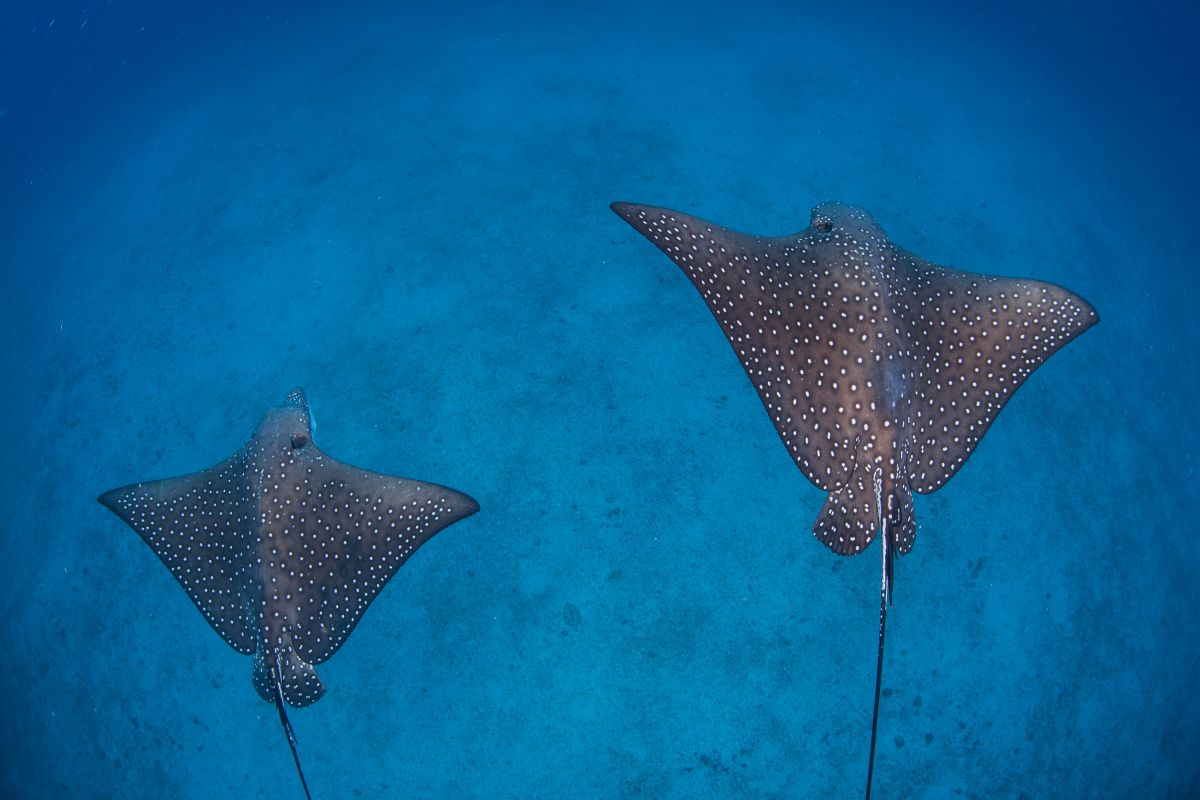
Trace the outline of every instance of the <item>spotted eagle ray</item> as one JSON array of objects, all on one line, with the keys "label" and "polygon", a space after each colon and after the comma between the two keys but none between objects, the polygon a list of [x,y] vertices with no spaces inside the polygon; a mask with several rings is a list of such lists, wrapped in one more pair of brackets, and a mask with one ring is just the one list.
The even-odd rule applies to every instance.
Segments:
[{"label": "spotted eagle ray", "polygon": [[104,493],[98,499],[137,532],[173,574],[214,630],[239,653],[254,656],[253,683],[260,697],[276,706],[306,797],[311,798],[296,749],[296,738],[284,706],[305,707],[319,700],[326,691],[313,666],[329,659],[343,644],[377,594],[415,550],[442,529],[478,511],[478,503],[466,495],[443,486],[370,472],[332,459],[313,443],[311,416],[303,389],[295,388],[281,405],[267,411],[247,444],[229,458],[204,471],[181,477],[135,484]]},{"label": "spotted eagle ray", "polygon": [[882,577],[875,695],[865,794],[870,799],[877,730],[887,608],[891,603],[894,552],[908,554],[917,534],[911,494],[936,492],[961,468],[1009,398],[1040,363],[1098,321],[1097,312],[1077,294],[1045,282],[968,273],[932,264],[891,243],[878,223],[862,209],[830,201],[814,207],[809,228],[793,236],[765,237],[742,234],[669,209],[619,202],[611,208],[679,265],[702,295],[736,353],[794,462],[811,482],[829,494],[812,532],[838,555],[857,555],[882,533]]}]

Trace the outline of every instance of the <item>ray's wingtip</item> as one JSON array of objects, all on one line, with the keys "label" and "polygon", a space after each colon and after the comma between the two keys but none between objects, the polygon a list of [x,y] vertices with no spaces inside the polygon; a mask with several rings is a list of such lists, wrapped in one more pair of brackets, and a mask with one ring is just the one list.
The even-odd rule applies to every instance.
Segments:
[{"label": "ray's wingtip", "polygon": [[1082,333],[1093,327],[1100,322],[1100,316],[1094,305],[1077,293],[1073,293],[1075,300],[1083,310],[1085,317],[1084,321],[1078,332]]},{"label": "ray's wingtip", "polygon": [[636,227],[639,223],[644,222],[646,217],[668,212],[665,208],[644,204],[625,201],[610,202],[610,208],[625,221]]},{"label": "ray's wingtip", "polygon": [[636,205],[630,202],[624,201],[615,201],[610,203],[610,209],[623,219],[628,220],[632,215]]},{"label": "ray's wingtip", "polygon": [[459,519],[464,519],[473,515],[480,511],[480,504],[472,497],[464,493],[458,492],[458,507],[460,514]]}]

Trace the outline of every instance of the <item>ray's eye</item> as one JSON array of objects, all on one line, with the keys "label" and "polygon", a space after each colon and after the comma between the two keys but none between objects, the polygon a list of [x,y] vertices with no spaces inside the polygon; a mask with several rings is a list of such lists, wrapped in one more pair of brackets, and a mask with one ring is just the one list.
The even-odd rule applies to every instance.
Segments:
[{"label": "ray's eye", "polygon": [[291,437],[291,445],[294,450],[300,449],[307,445],[309,440],[307,436],[303,434],[296,434]]},{"label": "ray's eye", "polygon": [[812,226],[815,231],[822,233],[826,233],[832,231],[832,221],[828,216],[822,215],[813,217]]}]

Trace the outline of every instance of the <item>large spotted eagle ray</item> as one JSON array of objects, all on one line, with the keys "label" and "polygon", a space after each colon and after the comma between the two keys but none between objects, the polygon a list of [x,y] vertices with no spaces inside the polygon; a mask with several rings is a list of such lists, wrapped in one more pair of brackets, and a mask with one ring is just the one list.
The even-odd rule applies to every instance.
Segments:
[{"label": "large spotted eagle ray", "polygon": [[1007,401],[1028,376],[1053,353],[1099,321],[1096,311],[1078,295],[1050,283],[967,273],[932,264],[894,245],[869,213],[851,206],[829,202],[814,207],[809,228],[789,237],[759,237],[738,233],[672,210],[618,202],[611,208],[679,265],[700,292],[733,347],[798,468],[828,496],[813,529],[817,538],[839,555],[858,554],[882,532],[882,582],[875,695],[866,790],[870,798],[877,729],[887,607],[891,604],[893,552],[909,553],[916,533],[911,492],[930,493],[944,485],[963,465]]},{"label": "large spotted eagle ray", "polygon": [[310,798],[284,702],[300,708],[318,701],[326,691],[313,666],[329,659],[347,639],[376,595],[417,548],[445,527],[478,511],[478,503],[464,494],[442,486],[370,472],[332,459],[313,443],[311,417],[304,391],[298,388],[265,414],[249,442],[231,457],[202,472],[176,478],[135,484],[107,492],[98,498],[141,536],[176,578],[215,631],[240,654],[253,655],[253,684],[262,698],[277,708],[305,793]]}]

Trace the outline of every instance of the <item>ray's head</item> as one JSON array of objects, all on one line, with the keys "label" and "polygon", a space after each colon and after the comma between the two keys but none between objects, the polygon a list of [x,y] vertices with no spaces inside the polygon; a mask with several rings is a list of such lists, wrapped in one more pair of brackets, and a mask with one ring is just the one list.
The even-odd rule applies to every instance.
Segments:
[{"label": "ray's head", "polygon": [[833,201],[825,201],[812,208],[810,226],[801,235],[819,241],[837,241],[848,239],[859,241],[886,240],[886,234],[872,216],[864,210],[855,206]]},{"label": "ray's head", "polygon": [[298,386],[289,393],[283,404],[272,408],[264,415],[254,433],[254,439],[270,450],[303,450],[311,445],[313,425],[309,408],[304,390]]}]

